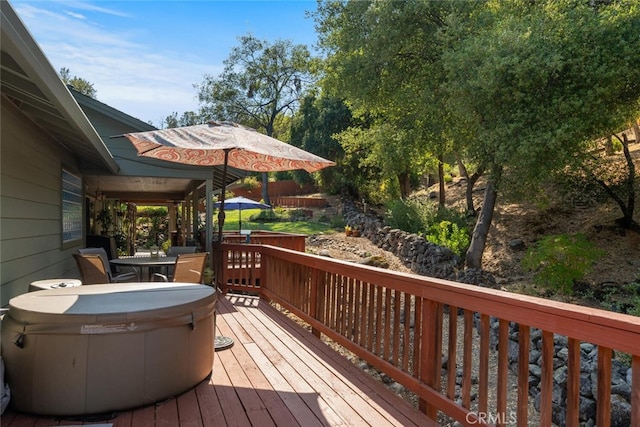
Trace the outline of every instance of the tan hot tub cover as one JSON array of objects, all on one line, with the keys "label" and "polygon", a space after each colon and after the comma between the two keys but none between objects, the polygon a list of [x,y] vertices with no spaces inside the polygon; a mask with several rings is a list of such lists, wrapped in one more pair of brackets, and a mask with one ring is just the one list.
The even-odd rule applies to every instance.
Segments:
[{"label": "tan hot tub cover", "polygon": [[186,391],[209,376],[213,367],[216,293],[210,286],[176,283],[123,283],[62,288],[27,293],[11,299],[9,310],[1,322],[2,354],[6,367],[6,377],[11,390],[11,406],[19,411],[48,415],[72,415],[95,414],[137,407],[153,403]]}]

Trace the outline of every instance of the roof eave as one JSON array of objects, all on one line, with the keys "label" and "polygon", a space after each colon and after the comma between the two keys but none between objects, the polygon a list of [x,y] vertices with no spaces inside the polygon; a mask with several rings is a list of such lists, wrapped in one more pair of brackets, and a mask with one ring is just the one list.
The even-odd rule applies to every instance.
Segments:
[{"label": "roof eave", "polygon": [[67,121],[97,152],[107,168],[114,174],[118,172],[119,168],[115,160],[98,134],[66,86],[55,71],[51,64],[45,56],[13,9],[7,1],[3,0],[0,2],[1,10],[1,17],[0,26],[2,33],[2,49],[9,52],[15,58],[20,58],[20,65]]}]

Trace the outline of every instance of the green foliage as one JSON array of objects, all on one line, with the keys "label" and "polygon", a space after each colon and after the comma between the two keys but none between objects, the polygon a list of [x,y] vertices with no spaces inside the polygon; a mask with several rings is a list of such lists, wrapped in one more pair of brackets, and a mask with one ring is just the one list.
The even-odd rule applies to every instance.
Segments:
[{"label": "green foliage", "polygon": [[263,223],[276,222],[281,221],[287,218],[286,212],[282,212],[277,209],[265,209],[261,210],[256,214],[250,215],[249,220],[251,221]]},{"label": "green foliage", "polygon": [[168,228],[168,208],[155,206],[138,206],[138,234],[135,238],[140,242],[141,246],[148,248],[153,245],[161,246],[164,242],[169,240],[167,232]]},{"label": "green foliage", "polygon": [[97,92],[92,83],[82,78],[75,76],[71,77],[69,68],[64,67],[60,69],[59,73],[62,80],[66,85],[72,86],[75,90],[88,97],[96,99]]},{"label": "green foliage", "polygon": [[[274,231],[312,235],[313,234],[330,233],[334,233],[336,228],[334,223],[329,223],[318,221],[304,221],[300,220],[290,221],[288,210],[281,208],[276,208],[272,210],[244,210],[242,218],[242,228],[246,229],[266,231]],[[226,212],[226,217],[224,227],[225,231],[238,231],[238,217],[239,211],[235,210]],[[340,221],[344,224],[342,217],[335,217],[334,221]]]},{"label": "green foliage", "polygon": [[96,220],[101,226],[101,234],[106,235],[110,232],[113,224],[113,217],[109,206],[105,205],[97,214]]},{"label": "green foliage", "polygon": [[535,247],[529,249],[522,261],[522,267],[529,271],[536,271],[534,278],[535,283],[569,295],[573,294],[573,282],[583,277],[591,270],[593,263],[606,253],[602,250],[596,247],[582,234],[563,234],[547,236],[540,240]]},{"label": "green foliage", "polygon": [[192,111],[185,111],[179,118],[177,112],[174,112],[170,115],[162,119],[159,128],[172,128],[202,124],[207,122],[206,118],[203,117],[200,113],[196,113]]},{"label": "green foliage", "polygon": [[163,206],[139,206],[137,210],[138,217],[164,217],[168,216],[168,208]]},{"label": "green foliage", "polygon": [[430,225],[434,222],[437,214],[437,206],[429,202],[425,202],[420,199],[413,198],[406,200],[399,199],[391,201],[387,205],[387,210],[385,216],[386,221],[391,227],[400,229],[410,233],[421,233],[428,229]]},{"label": "green foliage", "polygon": [[254,176],[247,176],[242,180],[241,184],[241,188],[245,190],[253,190],[257,188],[261,185],[261,180]]},{"label": "green foliage", "polygon": [[466,229],[451,221],[444,220],[430,226],[426,239],[431,242],[448,248],[461,257],[470,245],[470,234]]},{"label": "green foliage", "polygon": [[[315,94],[309,94],[303,98],[298,113],[294,116],[291,126],[291,136],[290,143],[296,146],[325,158],[341,163],[344,156],[344,152],[335,135],[344,130],[355,123],[349,107],[341,97],[329,97],[325,95],[318,98]],[[293,179],[300,184],[305,184],[313,181],[327,191],[337,194],[341,192],[341,177],[343,172],[341,167],[333,167],[324,169],[312,175],[305,171],[301,170],[292,171]]]},{"label": "green foliage", "polygon": [[258,39],[250,34],[239,37],[239,45],[233,48],[229,56],[224,62],[224,70],[218,75],[205,75],[205,80],[196,87],[201,105],[208,111],[212,120],[232,120],[263,131],[270,136],[278,137],[275,132],[277,118],[286,110],[297,103],[308,86],[312,82],[311,71],[313,61],[307,47],[303,45],[295,45],[289,40],[279,40],[273,43]]},{"label": "green foliage", "polygon": [[435,203],[417,198],[413,198],[406,200],[395,200],[387,204],[386,222],[391,226],[414,234],[425,234],[425,238],[429,241],[448,248],[458,255],[463,255],[470,243],[470,235],[466,217],[463,213],[451,209],[439,208]]}]

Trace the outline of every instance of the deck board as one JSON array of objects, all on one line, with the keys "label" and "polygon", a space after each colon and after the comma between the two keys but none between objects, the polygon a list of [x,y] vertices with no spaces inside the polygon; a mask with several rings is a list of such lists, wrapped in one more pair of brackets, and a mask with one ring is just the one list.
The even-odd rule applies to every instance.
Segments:
[{"label": "deck board", "polygon": [[[189,427],[226,426],[335,426],[360,425],[383,426],[427,426],[436,424],[337,353],[306,330],[263,301],[253,297],[230,295],[219,301],[217,312],[217,334],[234,338],[234,346],[215,353],[212,377],[179,396],[148,406],[121,412],[110,418],[87,420],[84,424],[113,423],[114,427],[163,426]],[[75,420],[18,414],[9,409],[0,420],[0,425],[8,427],[70,425],[79,423]]]}]

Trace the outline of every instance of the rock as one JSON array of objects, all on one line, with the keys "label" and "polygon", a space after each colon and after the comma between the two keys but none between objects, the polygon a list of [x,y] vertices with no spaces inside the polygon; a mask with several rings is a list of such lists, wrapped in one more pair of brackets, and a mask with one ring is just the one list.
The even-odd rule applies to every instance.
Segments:
[{"label": "rock", "polygon": [[389,268],[389,263],[384,257],[379,255],[374,255],[376,256],[370,256],[363,259],[360,263],[366,265],[378,267],[383,268]]},{"label": "rock", "polygon": [[611,427],[626,427],[631,425],[631,405],[621,396],[616,394],[611,396]]},{"label": "rock", "polygon": [[524,241],[520,239],[513,239],[509,241],[509,248],[515,251],[521,251],[525,249],[526,247]]}]

